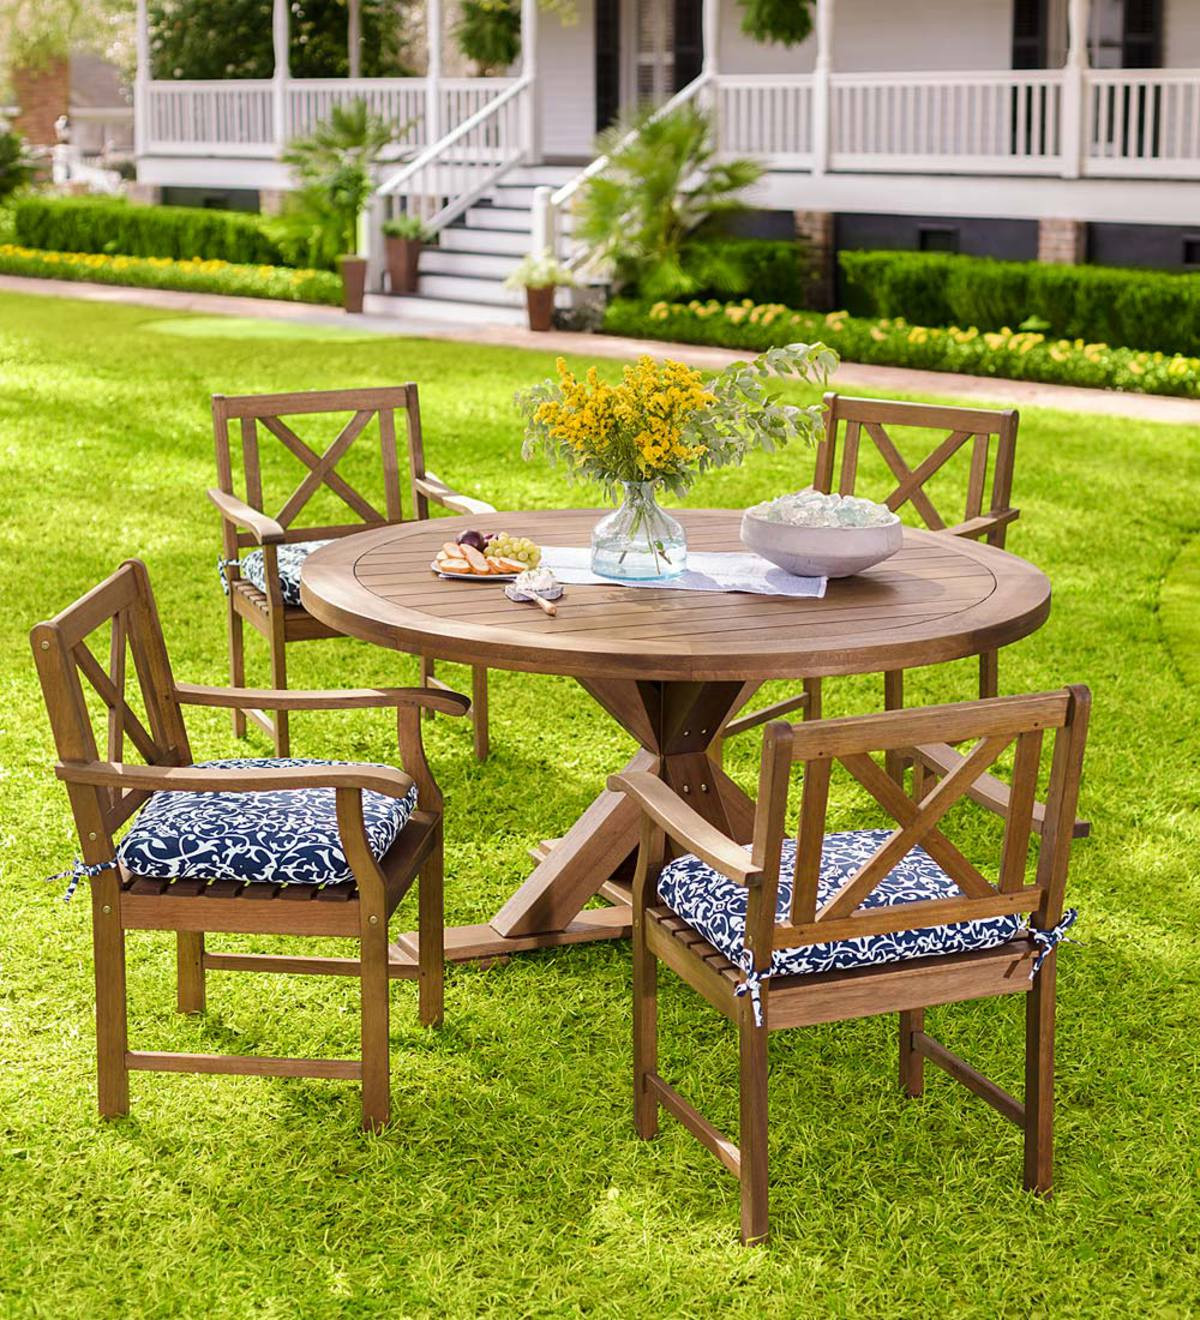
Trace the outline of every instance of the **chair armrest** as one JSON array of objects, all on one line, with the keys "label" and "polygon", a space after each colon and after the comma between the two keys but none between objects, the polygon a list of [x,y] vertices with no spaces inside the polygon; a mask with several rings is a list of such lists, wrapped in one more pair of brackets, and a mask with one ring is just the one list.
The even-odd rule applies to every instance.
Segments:
[{"label": "chair armrest", "polygon": [[426,470],[424,477],[415,479],[414,484],[418,491],[449,510],[462,514],[484,515],[497,512],[495,507],[487,502],[467,496],[453,490],[434,474]]},{"label": "chair armrest", "polygon": [[448,715],[466,715],[471,702],[461,694],[433,688],[360,689],[317,691],[234,688],[177,683],[175,687],[176,698],[184,705],[287,710],[359,709],[411,706],[425,708]]},{"label": "chair armrest", "polygon": [[744,885],[756,884],[763,874],[753,863],[750,852],[729,838],[705,819],[661,780],[647,771],[630,771],[610,776],[606,784],[611,792],[623,792],[637,802],[645,813],[674,840],[729,878]]},{"label": "chair armrest", "polygon": [[946,534],[962,537],[968,539],[978,539],[1017,520],[1021,511],[1017,509],[1006,509],[973,518],[961,523],[944,529]]},{"label": "chair armrest", "polygon": [[269,768],[232,768],[148,766],[99,761],[93,762],[59,762],[54,766],[57,777],[68,783],[136,790],[180,792],[237,792],[321,788],[370,790],[395,798],[404,798],[413,787],[414,779],[396,768],[366,764],[289,766]]},{"label": "chair armrest", "polygon": [[217,489],[210,489],[206,492],[209,500],[214,504],[225,520],[250,531],[260,545],[283,543],[286,531],[278,521],[255,509],[234,495]]}]

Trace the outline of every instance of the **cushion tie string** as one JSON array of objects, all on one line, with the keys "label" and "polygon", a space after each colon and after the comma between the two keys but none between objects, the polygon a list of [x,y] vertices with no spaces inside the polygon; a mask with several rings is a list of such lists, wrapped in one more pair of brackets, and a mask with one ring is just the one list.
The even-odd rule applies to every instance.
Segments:
[{"label": "cushion tie string", "polygon": [[69,902],[76,890],[81,879],[94,877],[109,869],[116,869],[117,863],[115,859],[92,865],[86,864],[76,857],[69,869],[45,878],[47,884],[69,877],[69,882],[63,897],[63,902]]},{"label": "cushion tie string", "polygon": [[1057,925],[1049,930],[1040,929],[1030,926],[1027,932],[1039,949],[1030,974],[1030,981],[1036,977],[1046,957],[1062,942],[1073,943],[1078,942],[1067,937],[1067,932],[1074,924],[1078,917],[1078,910],[1073,908],[1065,911]]},{"label": "cushion tie string", "polygon": [[[744,970],[745,981],[735,987],[735,994],[738,998],[750,994],[755,1025],[759,1027],[763,1026],[762,999],[762,982],[766,973],[754,969],[752,965]],[[748,955],[746,961],[752,963],[752,955]]]},{"label": "cushion tie string", "polygon": [[218,557],[216,563],[221,581],[223,591],[228,595],[229,588],[226,570],[239,565],[241,561],[238,557],[228,558]]}]

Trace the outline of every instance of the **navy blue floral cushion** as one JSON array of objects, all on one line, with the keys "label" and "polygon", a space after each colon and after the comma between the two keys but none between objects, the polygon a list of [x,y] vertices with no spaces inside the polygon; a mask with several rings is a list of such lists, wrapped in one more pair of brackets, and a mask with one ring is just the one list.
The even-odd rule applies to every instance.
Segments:
[{"label": "navy blue floral cushion", "polygon": [[[300,606],[300,581],[303,564],[310,554],[329,543],[326,539],[277,545],[276,550],[280,587],[284,605]],[[267,590],[264,563],[264,553],[262,549],[255,549],[241,559],[239,564],[241,576],[265,594]],[[228,587],[223,563],[221,573],[222,589],[228,594]]]},{"label": "navy blue floral cushion", "polygon": [[[1021,915],[1005,915],[777,950],[765,976],[812,974],[990,948],[1014,939],[1024,923]],[[698,858],[688,855],[668,862],[659,876],[658,889],[661,900],[735,964],[749,972],[750,962],[744,942],[748,889],[724,877]],[[924,850],[916,846],[861,903],[863,908],[877,908],[924,900],[961,896],[961,891]],[[832,896],[890,836],[888,829],[826,834],[818,882],[818,906]],[[783,843],[775,919],[789,921],[797,840],[791,838]]]},{"label": "navy blue floral cushion", "polygon": [[[335,789],[317,788],[248,792],[155,792],[141,809],[117,851],[118,860],[134,875],[161,879],[191,878],[321,885],[354,879],[337,830]],[[400,800],[371,791],[363,792],[363,810],[366,832],[373,855],[378,859],[387,852],[416,807],[416,787]],[[347,764],[343,762],[308,759],[242,759],[198,763],[201,767],[241,769]]]}]

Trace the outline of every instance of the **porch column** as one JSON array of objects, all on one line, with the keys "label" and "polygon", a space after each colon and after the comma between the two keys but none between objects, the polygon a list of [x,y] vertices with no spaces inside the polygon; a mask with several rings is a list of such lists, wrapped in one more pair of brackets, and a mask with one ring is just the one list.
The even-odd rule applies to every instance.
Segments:
[{"label": "porch column", "polygon": [[426,32],[427,54],[425,130],[424,142],[426,147],[439,140],[442,134],[440,110],[440,83],[442,72],[442,11],[441,0],[426,0]]},{"label": "porch column", "polygon": [[1087,105],[1088,35],[1090,23],[1090,0],[1068,0],[1068,48],[1063,72],[1061,121],[1062,129],[1062,176],[1069,178],[1079,178],[1087,152],[1088,116]]},{"label": "porch column", "polygon": [[720,0],[702,0],[703,75],[710,78],[717,74],[719,62],[720,6]]},{"label": "porch column", "polygon": [[272,26],[274,64],[272,93],[274,133],[277,148],[281,150],[288,140],[287,89],[289,77],[290,41],[288,0],[274,0]]},{"label": "porch column", "polygon": [[348,0],[347,31],[348,59],[348,75],[351,80],[361,78],[361,47],[362,43],[361,20],[361,0]]},{"label": "porch column", "polygon": [[817,48],[812,81],[812,174],[823,175],[828,170],[831,135],[830,88],[835,0],[816,0],[815,21]]},{"label": "porch column", "polygon": [[135,33],[136,63],[134,106],[134,150],[135,160],[146,154],[148,142],[147,134],[151,75],[150,49],[147,0],[137,0],[136,6]]},{"label": "porch column", "polygon": [[537,60],[538,28],[538,0],[522,0],[521,11],[521,40],[522,62],[521,77],[530,83],[524,96],[522,122],[526,163],[535,163],[541,159],[541,134],[540,93]]}]

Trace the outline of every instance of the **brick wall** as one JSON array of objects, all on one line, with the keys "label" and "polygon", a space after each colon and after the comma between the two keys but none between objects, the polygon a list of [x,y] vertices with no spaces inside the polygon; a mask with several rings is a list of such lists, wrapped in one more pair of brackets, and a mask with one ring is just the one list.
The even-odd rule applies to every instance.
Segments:
[{"label": "brick wall", "polygon": [[834,307],[837,268],[836,261],[834,216],[832,212],[803,210],[793,213],[797,238],[806,246],[809,260],[806,306],[818,310],[830,310]]},{"label": "brick wall", "polygon": [[1086,261],[1087,227],[1084,222],[1072,219],[1043,218],[1039,221],[1038,236],[1038,260],[1046,263],[1079,265]]},{"label": "brick wall", "polygon": [[53,60],[34,68],[13,68],[11,75],[13,99],[20,111],[14,122],[17,129],[32,146],[53,146],[57,140],[54,125],[59,116],[67,113],[69,102],[69,65],[66,58]]}]

